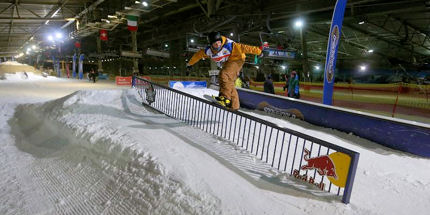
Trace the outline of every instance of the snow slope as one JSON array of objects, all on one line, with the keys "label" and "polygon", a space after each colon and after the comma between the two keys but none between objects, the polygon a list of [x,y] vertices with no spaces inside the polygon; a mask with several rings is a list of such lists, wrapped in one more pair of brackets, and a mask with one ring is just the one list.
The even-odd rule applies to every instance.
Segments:
[{"label": "snow slope", "polygon": [[[424,158],[394,150],[388,148],[359,137],[332,129],[315,126],[297,119],[281,119],[267,115],[261,112],[256,112],[243,109],[244,112],[266,120],[276,124],[281,127],[289,128],[327,141],[346,148],[356,151],[360,153],[360,159],[359,163],[351,201],[356,213],[385,214],[427,214],[430,208],[430,167],[430,159]],[[202,98],[204,94],[214,95],[218,95],[218,92],[210,89],[199,90],[187,89],[180,89],[183,91]]]}]

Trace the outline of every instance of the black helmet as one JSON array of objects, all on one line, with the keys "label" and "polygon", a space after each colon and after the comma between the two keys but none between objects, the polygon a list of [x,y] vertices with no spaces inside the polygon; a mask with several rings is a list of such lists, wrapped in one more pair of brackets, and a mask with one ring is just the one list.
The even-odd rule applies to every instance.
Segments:
[{"label": "black helmet", "polygon": [[217,41],[221,41],[222,43],[222,39],[221,34],[220,32],[211,32],[209,33],[207,38],[210,45],[211,45]]}]

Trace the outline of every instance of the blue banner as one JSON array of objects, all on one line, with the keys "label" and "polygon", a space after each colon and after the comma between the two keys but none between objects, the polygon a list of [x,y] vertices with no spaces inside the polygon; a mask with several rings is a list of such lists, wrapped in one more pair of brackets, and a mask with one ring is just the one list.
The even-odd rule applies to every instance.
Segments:
[{"label": "blue banner", "polygon": [[294,52],[290,52],[285,50],[269,48],[265,48],[264,50],[266,54],[266,56],[264,57],[271,59],[293,59],[296,57],[296,53]]},{"label": "blue banner", "polygon": [[341,35],[342,24],[344,16],[345,8],[348,0],[338,0],[335,7],[333,15],[327,48],[324,77],[323,100],[323,104],[332,105],[333,88],[335,76],[337,53],[339,43]]},{"label": "blue banner", "polygon": [[206,81],[169,81],[169,87],[172,88],[206,88],[207,86],[207,85]]},{"label": "blue banner", "polygon": [[76,78],[76,57],[77,59],[76,52],[73,56],[72,71],[72,77],[75,78]]},{"label": "blue banner", "polygon": [[81,54],[79,57],[79,79],[83,79],[83,66],[84,54]]},{"label": "blue banner", "polygon": [[[269,113],[274,114],[290,115],[315,125],[325,127],[331,128],[348,133],[352,133],[363,138],[373,141],[378,144],[398,150],[430,158],[430,126],[422,123],[410,122],[392,119],[386,117],[373,115],[341,108],[310,102],[281,97],[244,89],[237,89],[240,99],[241,107],[249,109],[265,110],[260,108],[263,104],[273,106],[276,111]],[[279,115],[273,116],[280,119]]]}]

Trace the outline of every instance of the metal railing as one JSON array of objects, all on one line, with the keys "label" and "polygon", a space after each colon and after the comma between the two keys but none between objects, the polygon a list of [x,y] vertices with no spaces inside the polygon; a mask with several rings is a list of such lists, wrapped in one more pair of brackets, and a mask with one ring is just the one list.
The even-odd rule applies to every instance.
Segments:
[{"label": "metal railing", "polygon": [[[273,123],[239,111],[233,111],[214,104],[207,100],[139,78],[136,79],[136,88],[143,101],[142,104],[148,105],[158,111],[168,116],[182,121],[187,124],[232,142],[246,150],[279,171],[287,174],[308,185],[302,189],[334,194],[333,195],[342,196],[342,202],[349,203],[359,157],[359,153],[333,144],[323,140],[286,128],[280,127]],[[343,169],[336,168],[341,161],[348,162]],[[304,162],[308,162],[306,166]]]}]

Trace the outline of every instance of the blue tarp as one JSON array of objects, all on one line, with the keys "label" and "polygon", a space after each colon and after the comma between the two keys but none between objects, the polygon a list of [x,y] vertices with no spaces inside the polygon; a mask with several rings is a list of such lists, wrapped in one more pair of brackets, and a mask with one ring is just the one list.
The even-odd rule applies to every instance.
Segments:
[{"label": "blue tarp", "polygon": [[98,79],[101,80],[107,80],[109,77],[110,76],[106,73],[101,73],[103,74],[99,74]]}]

